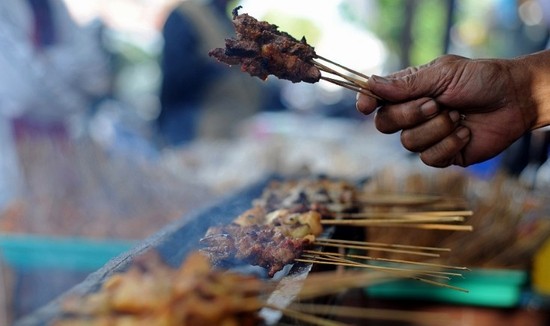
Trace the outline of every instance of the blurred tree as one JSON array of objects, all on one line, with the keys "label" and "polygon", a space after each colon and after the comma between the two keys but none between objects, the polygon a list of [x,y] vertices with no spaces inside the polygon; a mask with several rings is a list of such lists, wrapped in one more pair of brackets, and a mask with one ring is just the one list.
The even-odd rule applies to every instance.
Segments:
[{"label": "blurred tree", "polygon": [[[412,65],[423,64],[446,51],[449,35],[451,19],[455,1],[429,0],[420,1],[416,0],[403,1],[385,0],[375,0],[376,14],[370,14],[370,19],[361,21],[364,27],[374,32],[385,44],[391,54],[386,69],[392,71]],[[351,10],[347,10],[346,15],[357,22],[361,19],[362,15]]]},{"label": "blurred tree", "polygon": [[436,0],[425,0],[423,1],[416,1],[417,5],[411,8],[411,15],[413,15],[411,30],[411,39],[413,40],[410,49],[410,65],[416,65],[423,64],[446,52],[446,40],[449,33],[451,24],[454,1],[444,0],[446,1]]}]

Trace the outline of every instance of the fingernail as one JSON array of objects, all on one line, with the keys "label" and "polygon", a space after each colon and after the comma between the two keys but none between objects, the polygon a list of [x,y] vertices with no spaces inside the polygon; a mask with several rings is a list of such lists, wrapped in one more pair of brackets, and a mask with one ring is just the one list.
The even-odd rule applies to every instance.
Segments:
[{"label": "fingernail", "polygon": [[458,111],[451,111],[450,113],[449,111],[449,116],[452,122],[455,123],[459,121],[460,119],[460,115]]},{"label": "fingernail", "polygon": [[470,135],[470,131],[469,129],[465,127],[461,127],[456,133],[457,136],[463,140],[467,140],[468,139]]},{"label": "fingernail", "polygon": [[437,104],[432,100],[428,100],[428,101],[421,105],[420,108],[420,109],[425,117],[430,117],[435,114],[437,113],[438,109]]},{"label": "fingernail", "polygon": [[390,80],[386,78],[379,76],[375,75],[371,75],[370,79],[376,83],[385,84],[386,84],[390,83]]}]

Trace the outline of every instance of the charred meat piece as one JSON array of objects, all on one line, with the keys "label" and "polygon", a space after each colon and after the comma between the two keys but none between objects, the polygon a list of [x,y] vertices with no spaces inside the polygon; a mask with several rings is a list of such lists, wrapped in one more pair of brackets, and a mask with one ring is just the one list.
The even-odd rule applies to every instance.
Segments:
[{"label": "charred meat piece", "polygon": [[268,212],[282,208],[290,210],[292,212],[301,213],[309,211],[316,211],[325,217],[331,217],[334,213],[351,212],[357,209],[357,191],[354,185],[344,181],[335,181],[327,179],[308,179],[304,180],[293,180],[282,182],[274,181],[268,185],[260,197],[253,203],[257,206],[263,207]]},{"label": "charred meat piece", "polygon": [[314,242],[316,237],[320,235],[323,231],[323,226],[321,223],[321,214],[315,211],[309,211],[302,213],[295,213],[286,209],[282,209],[271,212],[266,215],[267,223],[276,227],[285,235],[294,238],[308,238],[312,242]]},{"label": "charred meat piece", "polygon": [[[324,231],[321,222],[322,215],[318,212],[313,210],[307,210],[302,212],[298,212],[288,209],[280,209],[267,212],[263,206],[256,205],[247,210],[236,218],[232,223],[240,226],[261,225],[271,225],[277,228],[285,235],[294,238],[300,238],[309,237],[312,242]],[[209,231],[215,233],[218,227],[212,227]]]},{"label": "charred meat piece", "polygon": [[247,14],[238,14],[238,6],[233,12],[233,23],[236,33],[236,38],[226,39],[224,48],[217,48],[210,51],[209,55],[228,65],[241,65],[241,70],[264,80],[270,75],[274,75],[279,78],[289,80],[295,83],[303,81],[310,83],[318,82],[322,76],[319,69],[315,67],[311,60],[317,57],[314,48],[308,44],[304,37],[299,41],[287,33],[278,30],[278,26],[263,21],[259,21]]},{"label": "charred meat piece", "polygon": [[214,265],[221,265],[230,264],[236,262],[241,262],[266,268],[269,276],[272,277],[286,265],[293,262],[296,258],[300,257],[305,247],[310,244],[309,239],[303,238],[292,238],[285,235],[278,229],[270,225],[252,225],[242,226],[235,224],[211,228],[201,242],[204,247],[200,250],[206,254]]}]

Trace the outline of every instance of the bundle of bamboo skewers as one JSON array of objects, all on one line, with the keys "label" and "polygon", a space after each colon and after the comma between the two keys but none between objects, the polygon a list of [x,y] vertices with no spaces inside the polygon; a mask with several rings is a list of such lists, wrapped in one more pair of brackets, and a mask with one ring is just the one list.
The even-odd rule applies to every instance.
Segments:
[{"label": "bundle of bamboo skewers", "polygon": [[[453,265],[444,263],[451,250],[447,247],[438,245],[431,246],[404,242],[399,239],[395,239],[379,241],[375,239],[351,240],[345,238],[335,239],[317,238],[314,244],[324,248],[323,251],[317,250],[305,250],[303,256],[296,261],[308,263],[385,272],[399,277],[400,273],[416,272],[413,279],[422,282],[468,293],[467,289],[457,288],[446,283],[454,278],[462,278],[462,272],[470,270],[466,266],[457,264]],[[416,230],[433,233],[441,232],[462,234],[473,230],[473,226],[463,223],[473,215],[473,211],[462,208],[465,200],[440,196],[431,196],[410,194],[404,195],[397,195],[371,196],[360,204],[363,212],[334,214],[333,218],[326,218],[321,220],[322,225],[350,228],[365,229],[375,233],[385,230],[394,230],[407,233]],[[381,207],[385,210],[390,207],[396,211],[376,211]],[[391,258],[395,255],[402,256],[398,258]],[[431,262],[427,260],[437,260],[437,262]],[[452,209],[446,209],[450,204]]]},{"label": "bundle of bamboo skewers", "polygon": [[[326,58],[318,55],[315,59],[311,60],[315,67],[316,67],[322,72],[321,79],[334,84],[372,97],[381,101],[382,99],[368,90],[367,82],[370,76]],[[338,69],[344,70],[340,72]]]},{"label": "bundle of bamboo skewers", "polygon": [[[451,197],[467,199],[473,212],[468,218],[468,223],[476,232],[430,232],[426,230],[404,230],[396,228],[369,229],[366,236],[370,241],[393,242],[398,240],[402,243],[450,248],[453,254],[446,257],[447,263],[479,268],[499,268],[528,269],[534,252],[550,235],[550,220],[544,204],[544,199],[523,186],[514,178],[499,174],[488,180],[481,180],[463,171],[439,171],[434,174],[410,171],[399,178],[395,178],[395,167],[382,172],[367,185],[365,190],[373,193],[380,192],[414,192],[422,194],[445,193]],[[384,253],[384,258],[402,259],[408,257],[404,253]],[[388,211],[396,211],[395,206]]]}]

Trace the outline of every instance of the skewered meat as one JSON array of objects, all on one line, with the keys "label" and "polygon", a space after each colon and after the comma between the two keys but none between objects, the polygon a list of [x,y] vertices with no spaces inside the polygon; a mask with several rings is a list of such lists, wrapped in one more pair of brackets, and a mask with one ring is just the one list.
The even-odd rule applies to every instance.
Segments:
[{"label": "skewered meat", "polygon": [[313,240],[322,233],[323,229],[321,222],[321,216],[317,211],[295,212],[288,209],[280,209],[267,213],[264,207],[260,206],[254,206],[236,218],[233,223],[241,226],[258,225],[271,225],[277,228],[285,235],[294,238],[301,238],[309,236],[312,242]]},{"label": "skewered meat", "polygon": [[311,242],[315,241],[315,237],[319,236],[323,231],[323,227],[321,223],[321,215],[315,211],[308,211],[304,213],[294,213],[286,209],[281,209],[272,212],[266,215],[267,223],[277,228],[284,234],[293,238],[308,238]]},{"label": "skewered meat", "polygon": [[296,83],[302,81],[310,83],[318,82],[321,77],[321,71],[310,61],[317,57],[314,48],[303,38],[299,41],[287,33],[278,30],[278,26],[263,21],[259,21],[247,14],[238,14],[239,6],[233,10],[233,23],[236,33],[236,39],[226,39],[224,48],[217,48],[210,51],[209,55],[228,65],[241,65],[241,70],[264,80],[271,74],[281,79],[286,79]]},{"label": "skewered meat", "polygon": [[267,210],[262,206],[256,205],[251,208],[247,210],[236,218],[232,223],[243,226],[250,225],[263,225],[268,223],[266,218]]},{"label": "skewered meat", "polygon": [[149,256],[132,266],[128,271],[110,276],[99,291],[82,297],[71,297],[63,302],[64,317],[54,322],[54,326],[85,325],[89,326],[114,325],[259,325],[261,320],[257,312],[264,304],[261,298],[262,291],[267,288],[266,284],[256,277],[228,272],[213,270],[205,255],[196,252],[191,254],[179,268],[171,268],[154,256]]},{"label": "skewered meat", "polygon": [[318,211],[321,215],[329,217],[338,212],[350,212],[357,208],[357,199],[356,188],[351,184],[344,181],[335,181],[327,179],[304,179],[302,180],[279,182],[275,181],[269,184],[259,199],[254,202],[254,205],[263,207],[267,211],[271,211],[283,208],[287,209],[293,212]]},{"label": "skewered meat", "polygon": [[262,206],[254,206],[236,218],[232,224],[228,225],[211,227],[201,241],[203,246],[202,251],[209,256],[214,265],[225,265],[237,262],[242,262],[268,269],[268,275],[271,277],[286,265],[292,262],[301,255],[304,247],[314,242],[316,237],[322,233],[323,229],[321,222],[321,216],[318,212],[312,211],[301,213],[295,213],[285,209],[278,210],[268,213]]},{"label": "skewered meat", "polygon": [[239,262],[267,268],[270,277],[278,271],[301,256],[304,247],[314,242],[316,237],[324,231],[321,223],[322,215],[332,217],[334,212],[343,212],[353,210],[356,206],[356,187],[344,181],[337,181],[325,178],[310,179],[289,180],[282,182],[274,181],[266,187],[261,197],[253,202],[253,206],[235,219],[231,225],[211,227],[201,242],[203,246],[202,251],[206,253],[215,265],[233,265]]},{"label": "skewered meat", "polygon": [[208,255],[213,265],[222,265],[236,261],[266,268],[270,277],[272,277],[287,264],[291,263],[302,254],[304,247],[310,244],[310,238],[293,238],[284,234],[280,229],[271,225],[249,225],[243,226],[234,224],[224,226],[212,227],[200,243],[206,246],[200,250]]},{"label": "skewered meat", "polygon": [[332,216],[334,212],[343,212],[355,208],[356,202],[356,187],[344,181],[335,181],[322,178],[320,179],[302,179],[294,181],[272,182],[265,190],[261,197],[253,202],[253,207],[238,216],[231,225],[211,227],[201,242],[203,246],[202,251],[206,253],[215,265],[233,265],[238,262],[265,267],[268,271],[268,275],[272,276],[286,265],[293,262],[296,258],[300,257],[305,246],[312,244],[323,231],[321,220],[323,215]]}]

